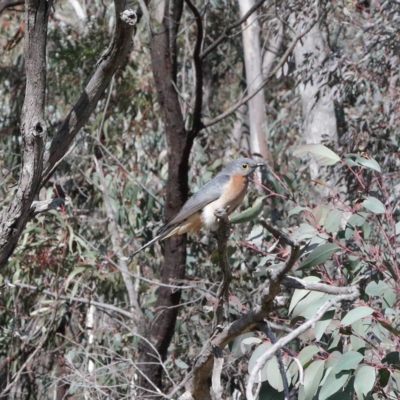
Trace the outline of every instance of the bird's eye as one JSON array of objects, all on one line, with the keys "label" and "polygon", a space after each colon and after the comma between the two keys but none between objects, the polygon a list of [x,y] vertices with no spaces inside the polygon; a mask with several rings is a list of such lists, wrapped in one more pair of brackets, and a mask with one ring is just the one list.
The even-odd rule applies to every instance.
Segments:
[{"label": "bird's eye", "polygon": [[241,165],[242,169],[246,170],[246,168],[247,170],[249,166],[247,165],[249,164],[244,163]]}]

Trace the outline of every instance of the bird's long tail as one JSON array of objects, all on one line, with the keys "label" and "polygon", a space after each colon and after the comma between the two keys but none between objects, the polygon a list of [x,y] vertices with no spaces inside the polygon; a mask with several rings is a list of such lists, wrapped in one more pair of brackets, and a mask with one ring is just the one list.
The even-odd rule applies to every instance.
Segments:
[{"label": "bird's long tail", "polygon": [[174,228],[174,226],[164,226],[164,227],[160,229],[158,234],[150,241],[133,253],[133,256],[140,252],[146,248],[150,246],[156,242],[165,238],[168,237],[168,236]]}]

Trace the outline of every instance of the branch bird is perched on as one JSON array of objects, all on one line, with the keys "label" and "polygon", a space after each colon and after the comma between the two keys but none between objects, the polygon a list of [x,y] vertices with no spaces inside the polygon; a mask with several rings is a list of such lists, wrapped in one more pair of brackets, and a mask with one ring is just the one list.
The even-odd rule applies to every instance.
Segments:
[{"label": "branch bird is perched on", "polygon": [[176,235],[180,235],[186,233],[194,233],[204,226],[208,229],[215,230],[218,228],[218,222],[214,214],[217,209],[226,209],[229,215],[238,208],[242,202],[247,190],[249,177],[253,174],[256,168],[265,165],[248,158],[239,158],[231,163],[214,178],[206,184],[190,198],[183,206],[178,214],[164,226],[160,230],[156,237],[134,253],[134,255],[157,241]]}]

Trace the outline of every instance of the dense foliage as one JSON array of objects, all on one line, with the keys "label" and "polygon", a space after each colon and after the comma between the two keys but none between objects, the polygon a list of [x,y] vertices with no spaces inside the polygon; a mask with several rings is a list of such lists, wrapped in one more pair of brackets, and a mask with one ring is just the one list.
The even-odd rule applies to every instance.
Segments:
[{"label": "dense foliage", "polygon": [[[299,71],[290,55],[266,87],[267,135],[271,161],[262,181],[254,180],[241,209],[245,214],[235,220],[227,251],[232,274],[226,325],[260,304],[269,270],[287,262],[291,249],[275,239],[260,221],[267,219],[301,245],[301,254],[289,275],[337,287],[358,287],[359,299],[335,304],[308,330],[294,340],[276,357],[270,358],[261,371],[259,399],[284,399],[285,384],[298,399],[396,399],[400,397],[400,306],[399,243],[400,239],[399,110],[399,38],[400,5],[393,1],[363,2],[332,1],[321,10],[322,28],[329,56],[321,64],[313,53]],[[139,341],[148,339],[135,321],[120,261],[126,262],[138,299],[142,324],[157,324],[156,302],[163,259],[163,242],[132,258],[133,252],[156,234],[162,224],[167,174],[167,148],[163,116],[158,103],[151,69],[150,37],[143,17],[136,27],[132,50],[125,64],[118,70],[85,127],[81,130],[71,150],[41,190],[39,200],[65,196],[67,202],[58,209],[32,217],[7,265],[0,272],[0,398],[24,399],[54,398],[55,394],[91,398],[134,398],[137,388]],[[78,20],[70,2],[56,2],[48,22],[46,120],[51,138],[83,90],[110,38],[115,21],[112,5],[93,0],[85,3],[88,19]],[[213,333],[214,308],[221,275],[215,237],[202,231],[188,239],[185,279],[168,283],[182,290],[179,312],[166,359],[152,360],[163,367],[163,387],[149,390],[148,397],[170,393],[193,367],[200,350]],[[0,109],[0,208],[9,203],[18,180],[21,161],[20,117],[24,95],[23,5],[1,13]],[[240,26],[203,62],[204,86],[203,123],[224,112],[238,100],[246,87]],[[189,188],[193,194],[233,158],[249,154],[249,148],[233,139],[232,131],[238,114],[233,114],[200,132],[190,154]],[[319,92],[329,92],[335,107],[339,137],[337,148],[303,146],[307,133],[297,87],[300,81],[326,82]],[[255,331],[239,336],[224,349],[223,398],[245,399],[247,379],[256,361],[274,342],[265,332]],[[277,299],[275,308],[268,319],[277,340],[315,315],[321,306],[336,295],[319,291],[285,288]],[[185,5],[178,38],[177,88],[186,125],[192,123],[191,105],[195,96],[193,54],[196,31],[192,13]],[[279,58],[291,43],[292,32],[288,22],[293,14],[304,25],[316,4],[287,0],[278,7],[269,1],[258,10],[264,53],[277,21],[284,23],[284,36]],[[196,2],[205,26],[204,48],[221,35],[227,25],[239,19],[236,5]],[[310,153],[329,174],[340,178],[323,199],[312,197],[326,182],[310,178],[308,163]],[[287,380],[282,379],[279,364],[283,363]],[[242,136],[250,134],[243,123]]]}]

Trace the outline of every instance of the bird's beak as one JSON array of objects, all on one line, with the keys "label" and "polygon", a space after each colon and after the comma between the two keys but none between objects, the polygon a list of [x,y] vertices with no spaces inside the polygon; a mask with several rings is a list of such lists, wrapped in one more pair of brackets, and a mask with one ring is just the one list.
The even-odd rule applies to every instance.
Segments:
[{"label": "bird's beak", "polygon": [[259,167],[262,168],[260,167],[265,167],[265,163],[257,163],[257,167],[256,165],[257,169]]}]

